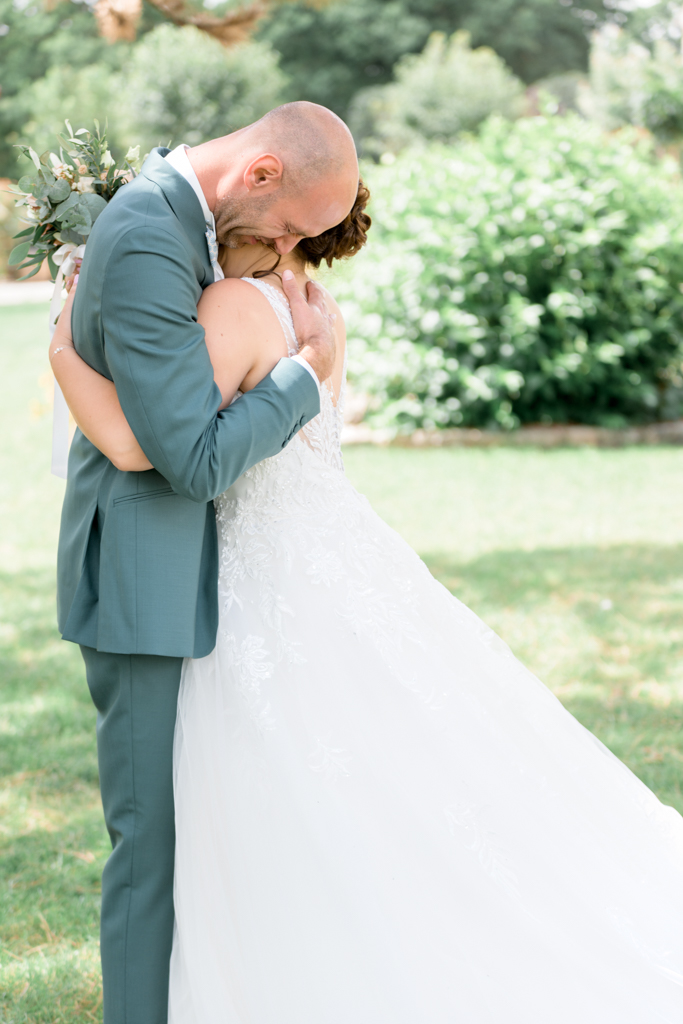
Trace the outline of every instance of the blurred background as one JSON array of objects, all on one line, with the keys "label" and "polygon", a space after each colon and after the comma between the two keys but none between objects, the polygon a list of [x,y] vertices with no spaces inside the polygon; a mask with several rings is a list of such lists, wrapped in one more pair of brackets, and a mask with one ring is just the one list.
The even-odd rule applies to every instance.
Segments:
[{"label": "blurred background", "polygon": [[436,577],[492,625],[559,698],[665,801],[683,810],[683,237],[683,6],[608,0],[358,0],[202,5],[196,0],[0,0],[0,777],[0,1022],[7,1024],[101,1021],[97,933],[99,878],[108,847],[99,801],[92,710],[77,650],[61,642],[55,628],[54,565],[63,483],[49,474],[52,384],[47,357],[48,271],[24,283],[7,261],[21,223],[8,190],[28,168],[16,145],[53,150],[66,117],[76,129],[106,123],[111,149],[119,160],[130,147],[194,143],[240,128],[282,101],[305,98],[328,105],[347,121],[357,139],[374,222],[366,251],[322,276],[343,306],[348,325],[350,383],[344,458],[350,478],[423,557]]}]

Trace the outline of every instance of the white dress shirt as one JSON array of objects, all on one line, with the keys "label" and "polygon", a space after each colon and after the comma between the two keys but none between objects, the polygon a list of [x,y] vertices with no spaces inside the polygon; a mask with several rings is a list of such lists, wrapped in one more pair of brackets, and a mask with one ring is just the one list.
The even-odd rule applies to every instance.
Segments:
[{"label": "white dress shirt", "polygon": [[[199,181],[187,155],[188,145],[182,144],[167,154],[166,159],[180,175],[186,179],[198,197],[207,227],[215,236],[215,220],[213,212],[210,210]],[[314,370],[306,360],[298,354],[291,358],[302,366],[309,372],[317,387],[320,388],[320,382]],[[222,279],[224,275],[220,267],[214,267],[216,281]]]}]

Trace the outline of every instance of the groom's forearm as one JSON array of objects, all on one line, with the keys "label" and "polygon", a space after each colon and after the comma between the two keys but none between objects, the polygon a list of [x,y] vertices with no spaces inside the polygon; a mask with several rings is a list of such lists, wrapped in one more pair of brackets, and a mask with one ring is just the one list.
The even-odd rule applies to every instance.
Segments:
[{"label": "groom's forearm", "polygon": [[301,366],[289,359],[282,359],[265,379],[231,406],[218,413],[214,421],[194,446],[190,457],[181,469],[170,462],[165,469],[155,466],[169,481],[176,491],[197,502],[208,502],[225,491],[250,468],[262,460],[278,454],[301,428],[319,412],[319,392],[309,373]]},{"label": "groom's forearm", "polygon": [[217,413],[221,400],[201,328],[196,319],[197,283],[188,273],[185,257],[169,234],[146,228],[141,232],[135,228],[119,242],[109,262],[102,298],[106,358],[126,419],[146,456],[177,492],[199,502],[208,501],[229,487],[248,467],[280,451],[297,431],[320,410],[317,385],[304,368],[285,358],[259,385],[227,409]]}]

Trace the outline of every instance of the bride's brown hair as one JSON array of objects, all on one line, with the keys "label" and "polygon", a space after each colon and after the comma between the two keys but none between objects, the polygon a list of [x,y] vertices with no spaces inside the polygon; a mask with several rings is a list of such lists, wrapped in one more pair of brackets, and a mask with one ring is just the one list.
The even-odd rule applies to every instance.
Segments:
[{"label": "bride's brown hair", "polygon": [[367,242],[367,232],[371,225],[371,217],[364,211],[370,199],[370,191],[360,179],[357,196],[349,215],[340,224],[318,236],[303,238],[295,248],[302,254],[306,263],[316,268],[324,261],[331,267],[333,261],[354,256]]},{"label": "bride's brown hair", "polygon": [[[370,191],[360,178],[356,199],[349,214],[340,224],[317,236],[302,239],[294,249],[294,254],[299,254],[307,265],[318,268],[324,259],[330,268],[334,260],[348,258],[356,254],[367,242],[367,232],[372,222],[365,209],[370,199]],[[279,254],[272,268],[254,271],[253,278],[264,278],[277,271],[281,258]]]}]

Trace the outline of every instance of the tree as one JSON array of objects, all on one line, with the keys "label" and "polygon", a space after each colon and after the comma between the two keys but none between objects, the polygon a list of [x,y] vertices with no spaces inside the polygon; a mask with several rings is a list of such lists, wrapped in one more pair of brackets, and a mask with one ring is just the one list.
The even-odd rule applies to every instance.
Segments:
[{"label": "tree", "polygon": [[461,133],[474,131],[493,113],[512,119],[522,113],[524,88],[521,81],[513,75],[498,55],[488,47],[470,48],[468,34],[460,31],[448,39],[441,33],[433,33],[420,55],[407,54],[395,66],[395,81],[361,91],[352,103],[349,122],[363,153],[380,157],[385,152],[395,152],[426,139],[453,143]]},{"label": "tree", "polygon": [[91,120],[96,110],[103,119],[115,97],[108,95],[108,77],[121,70],[136,40],[140,40],[158,24],[192,24],[228,47],[249,34],[262,10],[258,4],[249,4],[220,13],[206,11],[180,0],[151,0],[143,5],[140,0],[101,0],[94,6],[75,0],[34,0],[29,3],[0,0],[0,177],[17,178],[19,171],[14,144],[43,138],[54,131],[54,112],[60,108],[60,118],[72,114],[75,120]]},{"label": "tree", "polygon": [[[91,10],[86,4],[64,0],[47,9],[39,3],[21,4],[8,0],[0,0],[0,176],[16,178],[19,172],[14,144],[27,140],[25,129],[28,115],[26,95],[33,83],[45,78],[50,68],[57,66],[68,69],[73,74],[86,67],[99,65],[103,72],[119,70],[128,55],[130,46],[123,42],[111,45],[99,36],[97,25]],[[152,8],[145,8],[139,33],[148,32],[163,17]]]},{"label": "tree", "polygon": [[421,52],[433,30],[450,35],[460,29],[469,31],[473,47],[490,46],[522,80],[528,83],[566,70],[587,68],[590,31],[607,20],[622,20],[626,17],[604,0],[473,0],[337,0],[314,8],[301,0],[281,2],[257,28],[257,35],[268,40],[282,54],[282,67],[291,77],[295,97],[319,101],[345,116],[352,98],[360,89],[390,81],[395,63],[404,54]]},{"label": "tree", "polygon": [[[221,15],[210,14],[185,0],[148,0],[162,15],[178,27],[191,26],[204,32],[225,46],[231,46],[247,39],[259,19],[265,12],[263,5],[257,2],[232,9]],[[142,0],[98,0],[94,9],[100,32],[109,42],[126,41],[135,41],[143,9]]]},{"label": "tree", "polygon": [[227,50],[215,39],[193,26],[179,27],[166,24],[158,26],[134,47],[121,75],[119,119],[119,132],[132,142],[141,144],[143,152],[156,145],[187,143],[194,145],[242,127],[258,119],[282,100],[286,79],[278,66],[277,54],[264,42],[250,42]]}]

